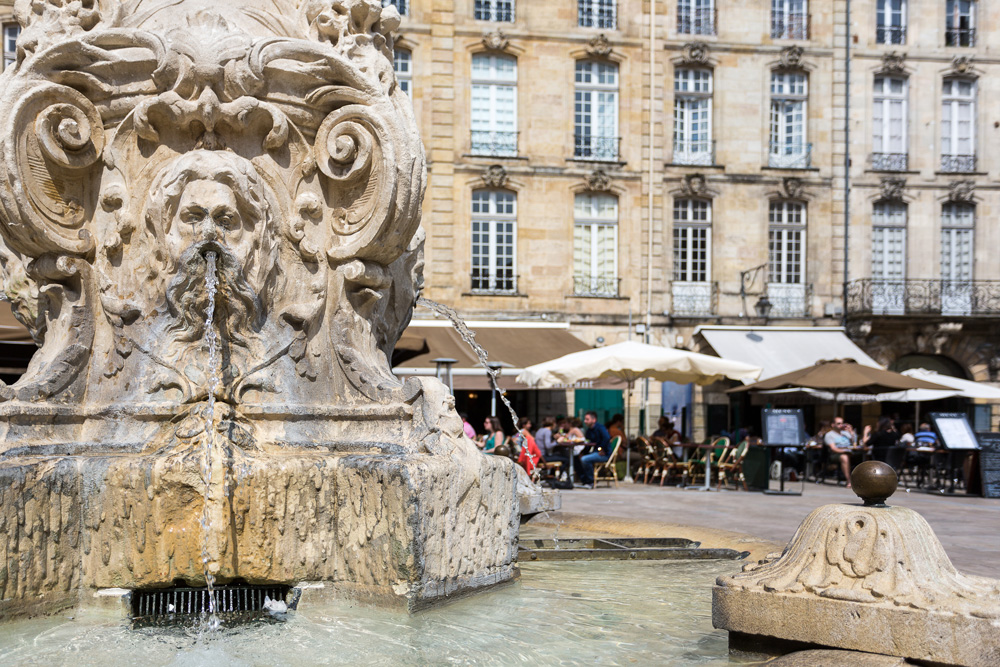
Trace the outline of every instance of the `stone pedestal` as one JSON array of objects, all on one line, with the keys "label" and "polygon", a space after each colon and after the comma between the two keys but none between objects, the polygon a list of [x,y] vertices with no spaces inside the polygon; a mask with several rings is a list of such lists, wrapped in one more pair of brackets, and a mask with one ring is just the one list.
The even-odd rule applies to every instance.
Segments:
[{"label": "stone pedestal", "polygon": [[1000,664],[1000,580],[963,575],[955,570],[929,525],[918,513],[902,507],[866,507],[858,505],[829,505],[817,509],[806,518],[784,552],[747,567],[741,574],[720,577],[713,592],[713,624],[731,632],[731,641],[763,647],[810,646],[849,649],[943,664],[987,666]]}]

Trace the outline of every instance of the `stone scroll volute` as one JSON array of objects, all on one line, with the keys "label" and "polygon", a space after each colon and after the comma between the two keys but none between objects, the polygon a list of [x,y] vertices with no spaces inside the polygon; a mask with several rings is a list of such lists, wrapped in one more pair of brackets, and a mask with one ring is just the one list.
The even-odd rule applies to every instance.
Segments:
[{"label": "stone scroll volute", "polygon": [[205,301],[202,288],[206,252],[218,254],[220,285],[218,324],[224,365],[218,399],[237,412],[249,406],[330,404],[362,407],[373,399],[403,405],[413,397],[391,374],[388,357],[419,293],[422,244],[417,232],[425,177],[424,157],[407,95],[397,88],[392,67],[392,32],[400,23],[396,10],[373,0],[252,0],[220,14],[203,0],[25,0],[16,4],[22,30],[16,63],[0,76],[3,164],[0,173],[0,258],[4,293],[42,348],[19,384],[0,388],[0,401],[27,401],[92,412],[127,403],[133,406],[195,405],[207,399],[209,373],[203,352]]}]

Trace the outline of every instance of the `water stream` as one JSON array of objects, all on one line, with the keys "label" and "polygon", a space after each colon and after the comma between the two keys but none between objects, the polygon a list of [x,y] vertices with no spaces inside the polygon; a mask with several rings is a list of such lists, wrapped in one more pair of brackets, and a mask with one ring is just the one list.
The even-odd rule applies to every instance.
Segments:
[{"label": "water stream", "polygon": [[202,476],[204,484],[204,500],[201,524],[203,535],[202,557],[209,597],[209,615],[205,626],[207,630],[215,630],[221,625],[216,613],[216,598],[214,588],[214,577],[211,571],[210,537],[211,533],[211,494],[213,459],[215,393],[220,382],[218,355],[218,340],[214,322],[218,281],[215,252],[207,252],[206,259],[205,285],[208,301],[206,310],[205,337],[208,349],[208,369],[210,377],[204,427],[204,457],[202,467]]}]

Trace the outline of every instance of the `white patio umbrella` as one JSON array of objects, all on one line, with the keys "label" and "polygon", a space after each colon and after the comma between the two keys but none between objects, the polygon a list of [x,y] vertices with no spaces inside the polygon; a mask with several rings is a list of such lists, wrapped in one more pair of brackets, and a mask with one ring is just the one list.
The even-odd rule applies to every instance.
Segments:
[{"label": "white patio umbrella", "polygon": [[[724,379],[752,381],[759,377],[763,369],[756,366],[684,350],[630,341],[574,353],[525,368],[516,381],[530,386],[542,388],[588,380],[617,378],[627,382],[628,398],[626,405],[626,429],[628,422],[628,410],[635,381],[644,378],[681,384],[693,383],[705,385]],[[627,450],[627,480],[630,476],[630,450]]]},{"label": "white patio umbrella", "polygon": [[915,422],[919,427],[920,403],[924,401],[929,401],[956,396],[971,399],[982,399],[1000,401],[1000,389],[982,383],[940,374],[934,371],[920,368],[901,371],[907,376],[952,388],[952,391],[921,390],[917,389],[878,395],[879,402],[888,401],[915,402]]}]

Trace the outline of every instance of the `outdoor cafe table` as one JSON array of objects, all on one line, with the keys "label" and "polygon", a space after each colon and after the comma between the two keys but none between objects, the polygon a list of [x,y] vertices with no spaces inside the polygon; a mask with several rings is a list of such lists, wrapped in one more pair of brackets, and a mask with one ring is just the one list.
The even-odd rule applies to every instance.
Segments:
[{"label": "outdoor cafe table", "polygon": [[[713,444],[680,443],[678,444],[667,444],[668,448],[678,446],[684,448],[684,453],[683,462],[688,462],[693,452],[700,450],[713,450],[719,448]],[[688,486],[684,488],[705,491],[711,491],[711,456],[707,456],[705,462],[706,468],[704,485],[698,486]]]},{"label": "outdoor cafe table", "polygon": [[592,445],[592,443],[585,441],[577,441],[563,440],[550,443],[550,449],[569,449],[567,457],[569,462],[568,473],[568,478],[571,483],[574,481],[574,461],[575,447]]}]

